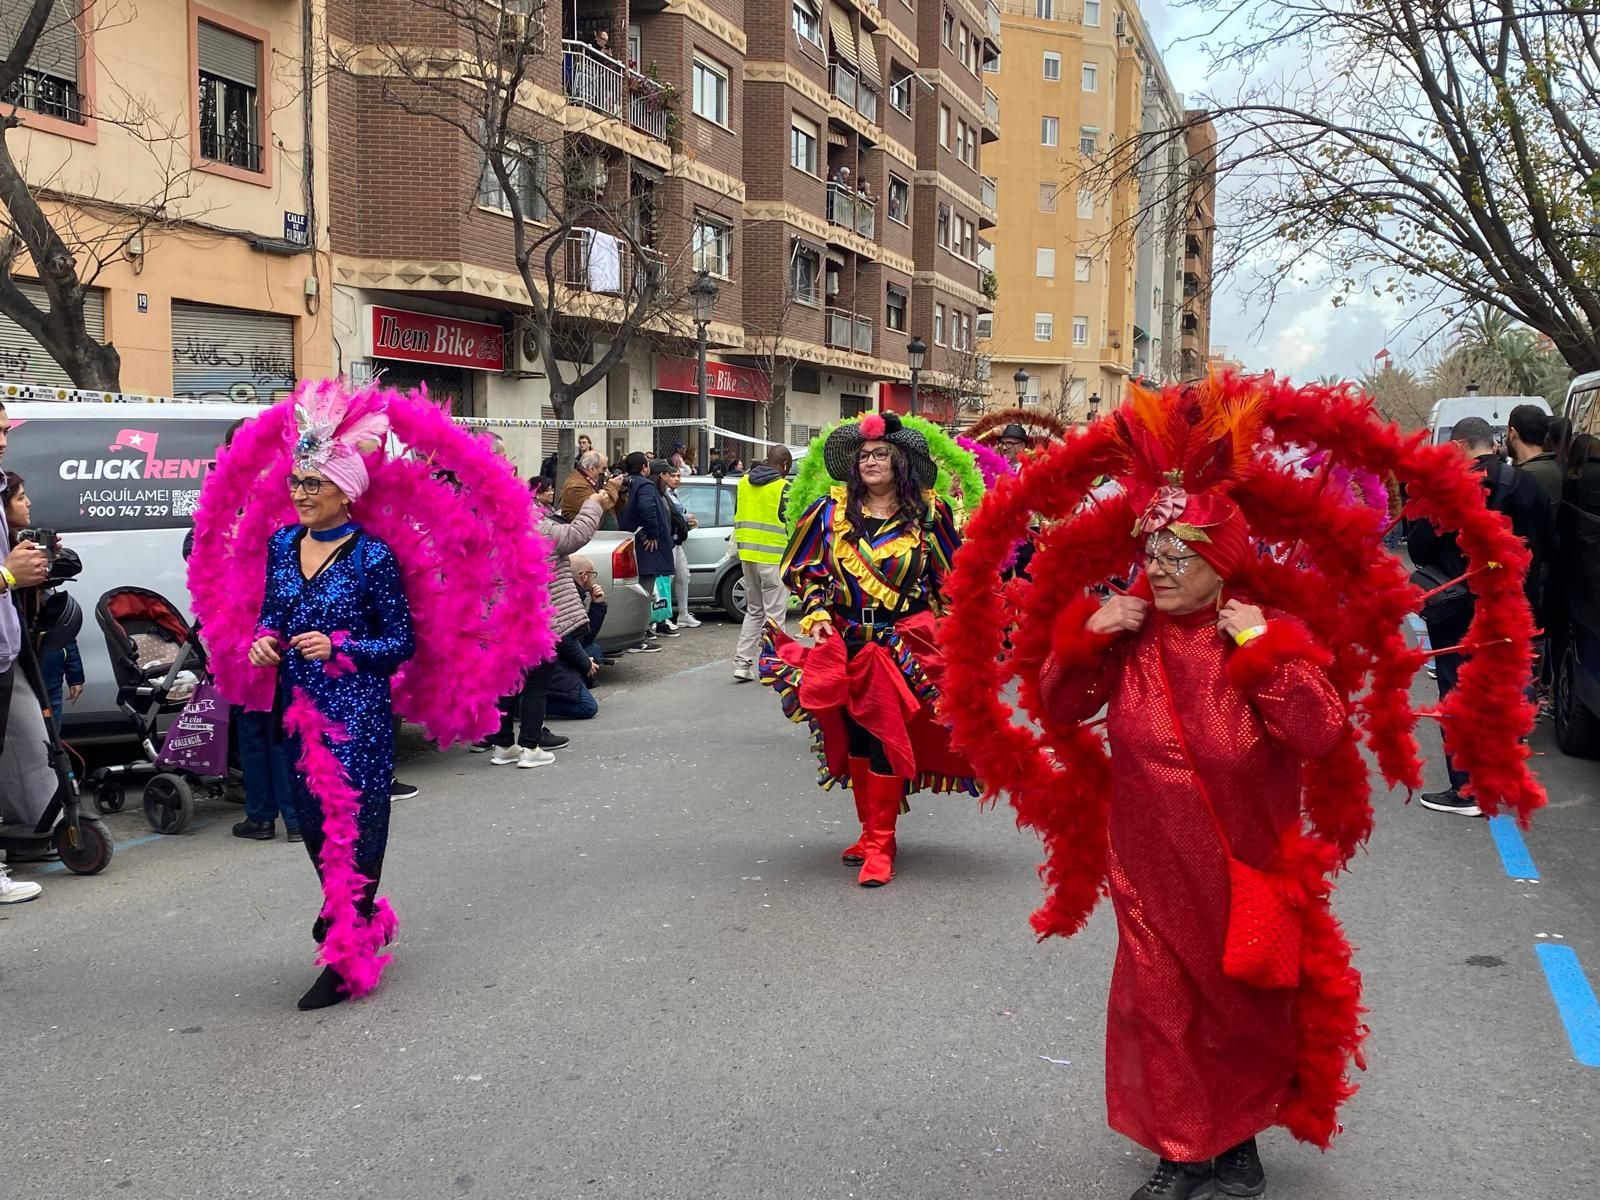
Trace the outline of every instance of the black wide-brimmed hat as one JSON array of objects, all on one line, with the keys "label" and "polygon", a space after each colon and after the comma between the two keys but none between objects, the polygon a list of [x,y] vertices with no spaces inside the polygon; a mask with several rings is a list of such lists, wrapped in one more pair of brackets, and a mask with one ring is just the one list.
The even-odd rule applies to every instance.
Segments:
[{"label": "black wide-brimmed hat", "polygon": [[869,413],[858,420],[841,423],[829,434],[824,447],[825,464],[832,479],[847,483],[862,445],[868,441],[882,441],[899,448],[908,455],[914,477],[922,488],[933,488],[937,479],[937,467],[931,456],[926,438],[922,433],[903,424],[897,413]]},{"label": "black wide-brimmed hat", "polygon": [[1031,440],[1026,430],[1019,424],[1013,423],[1005,426],[999,435],[997,440],[1018,440],[1026,443]]}]

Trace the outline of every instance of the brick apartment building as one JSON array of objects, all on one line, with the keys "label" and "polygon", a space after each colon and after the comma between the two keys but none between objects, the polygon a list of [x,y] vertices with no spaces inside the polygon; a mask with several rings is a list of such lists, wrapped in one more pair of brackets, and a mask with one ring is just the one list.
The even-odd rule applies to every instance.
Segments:
[{"label": "brick apartment building", "polygon": [[[978,229],[994,223],[979,172],[980,145],[995,133],[997,114],[980,81],[984,62],[998,53],[998,13],[967,0],[884,0],[684,0],[668,6],[624,0],[525,0],[512,7],[544,28],[543,52],[531,60],[517,115],[531,173],[564,176],[549,193],[591,198],[608,215],[569,237],[562,282],[574,299],[571,316],[606,337],[607,307],[581,304],[583,293],[608,291],[595,277],[596,246],[615,277],[655,268],[673,289],[705,270],[719,289],[708,332],[710,413],[720,427],[753,437],[769,436],[767,396],[787,391],[770,436],[801,442],[822,425],[880,402],[905,407],[909,340],[919,335],[928,347],[923,379],[930,416],[972,360],[977,317],[990,307],[980,287]],[[342,66],[328,81],[328,154],[336,367],[402,384],[424,382],[473,416],[548,416],[548,375],[515,334],[528,297],[514,266],[510,220],[475,142],[428,112],[438,99],[395,67],[394,46],[464,50],[462,27],[436,6],[405,0],[327,0],[330,51]],[[697,402],[692,324],[664,320],[631,341],[623,360],[577,402],[577,420],[687,420]],[[595,431],[610,451],[667,446],[682,435],[670,428]],[[619,262],[610,221],[626,221],[651,263]],[[419,352],[403,331],[425,325],[459,334]],[[512,446],[525,462],[542,448],[531,436]],[[481,348],[475,357],[450,352],[469,342]]]},{"label": "brick apartment building", "polygon": [[1187,150],[1194,177],[1194,190],[1186,213],[1183,273],[1183,310],[1181,320],[1180,374],[1183,379],[1195,379],[1204,375],[1212,358],[1211,332],[1211,303],[1213,291],[1213,251],[1215,235],[1216,157],[1216,134],[1214,124],[1199,110],[1185,112]]}]

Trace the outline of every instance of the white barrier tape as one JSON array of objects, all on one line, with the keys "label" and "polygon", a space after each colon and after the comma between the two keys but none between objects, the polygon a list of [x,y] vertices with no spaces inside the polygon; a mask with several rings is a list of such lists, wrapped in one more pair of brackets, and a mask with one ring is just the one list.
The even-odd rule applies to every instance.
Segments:
[{"label": "white barrier tape", "polygon": [[699,422],[693,419],[637,419],[593,420],[544,418],[494,418],[473,416],[454,418],[458,423],[477,428],[500,429],[581,429],[697,426]]}]

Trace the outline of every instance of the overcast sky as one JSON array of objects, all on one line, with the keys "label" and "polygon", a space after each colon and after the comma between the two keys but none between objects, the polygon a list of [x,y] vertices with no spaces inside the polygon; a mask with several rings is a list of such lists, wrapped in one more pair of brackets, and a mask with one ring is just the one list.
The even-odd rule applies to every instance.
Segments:
[{"label": "overcast sky", "polygon": [[[1339,308],[1332,307],[1328,293],[1304,287],[1283,289],[1270,312],[1250,294],[1248,286],[1233,287],[1223,278],[1212,304],[1212,351],[1225,350],[1252,370],[1270,369],[1302,381],[1328,375],[1356,377],[1373,364],[1375,354],[1388,347],[1399,363],[1418,351],[1419,329],[1401,329],[1405,315],[1394,302],[1359,296]],[[1203,49],[1182,39],[1196,36],[1216,21],[1215,13],[1201,13],[1161,0],[1142,0],[1141,9],[1175,87],[1190,97],[1202,90],[1209,78],[1209,62]],[[1227,195],[1225,180],[1218,201],[1219,212],[1226,220]],[[1225,85],[1212,85],[1225,96]]]}]

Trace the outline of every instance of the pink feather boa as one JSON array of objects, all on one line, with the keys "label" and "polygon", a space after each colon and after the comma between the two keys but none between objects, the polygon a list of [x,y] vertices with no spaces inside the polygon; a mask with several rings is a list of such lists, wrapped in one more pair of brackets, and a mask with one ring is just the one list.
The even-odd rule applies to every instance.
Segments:
[{"label": "pink feather boa", "polygon": [[[417,636],[417,653],[395,677],[393,705],[398,716],[420,725],[440,747],[486,738],[499,726],[498,698],[518,691],[524,670],[553,656],[550,547],[534,530],[531,495],[489,443],[458,426],[424,391],[372,393],[361,398],[384,404],[393,435],[407,451],[399,457],[368,456],[370,488],[351,510],[366,532],[388,544],[398,560]],[[260,711],[271,707],[275,673],[247,665],[247,652],[255,637],[265,586],[267,542],[276,530],[297,520],[283,482],[292,462],[295,402],[318,403],[326,391],[349,386],[337,380],[303,384],[296,393],[242,426],[205,481],[197,513],[189,579],[194,613],[203,626],[216,684],[229,700]],[[438,477],[448,470],[454,484]]]},{"label": "pink feather boa", "polygon": [[993,488],[1000,477],[1015,473],[1009,461],[1002,455],[990,447],[964,436],[958,436],[955,440],[960,447],[973,454],[986,488]]},{"label": "pink feather boa", "polygon": [[320,858],[324,903],[321,914],[330,924],[317,961],[335,970],[351,998],[360,998],[375,989],[392,957],[381,952],[398,929],[398,920],[386,897],[377,899],[371,920],[362,916],[358,905],[370,880],[355,868],[355,849],[360,834],[357,821],[361,800],[331,748],[331,743],[349,740],[344,726],[328,721],[305,692],[297,688],[284,714],[285,730],[300,741],[299,769],[323,811],[324,843]]}]

